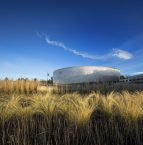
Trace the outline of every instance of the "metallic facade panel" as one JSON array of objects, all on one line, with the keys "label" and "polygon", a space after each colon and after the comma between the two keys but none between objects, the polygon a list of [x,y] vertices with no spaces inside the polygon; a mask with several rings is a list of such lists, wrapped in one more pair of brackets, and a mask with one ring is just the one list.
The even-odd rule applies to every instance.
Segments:
[{"label": "metallic facade panel", "polygon": [[55,71],[54,70],[53,77],[54,84],[60,85],[67,84],[80,83],[97,82],[105,82],[114,81],[118,81],[120,76],[120,70],[108,67],[94,66],[83,66],[79,67],[71,67],[59,69]]}]

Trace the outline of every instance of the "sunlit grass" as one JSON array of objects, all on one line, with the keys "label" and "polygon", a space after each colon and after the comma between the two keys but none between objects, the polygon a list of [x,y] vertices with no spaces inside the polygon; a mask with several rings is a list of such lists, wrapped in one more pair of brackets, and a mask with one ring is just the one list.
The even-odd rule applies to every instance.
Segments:
[{"label": "sunlit grass", "polygon": [[138,118],[142,117],[143,113],[143,92],[138,92],[130,94],[129,92],[125,92],[119,93],[112,92],[107,95],[104,95],[100,93],[97,93],[93,92],[89,94],[83,95],[78,94],[80,93],[73,93],[61,95],[52,94],[47,92],[46,94],[36,94],[31,96],[31,97],[14,94],[9,98],[3,99],[5,98],[1,98],[0,107],[0,118],[7,119],[13,116],[14,115],[24,116],[29,113],[30,114],[39,113],[43,114],[47,116],[51,116],[57,113],[65,114],[70,120],[75,121],[79,124],[81,122],[86,122],[91,119],[90,118],[93,112],[97,110],[101,110],[101,111],[106,113],[109,116],[113,116],[118,113],[120,115],[124,118],[127,119],[137,120]]},{"label": "sunlit grass", "polygon": [[38,81],[28,80],[14,80],[16,81],[12,80],[0,80],[0,92],[3,93],[1,92],[6,93],[22,93],[27,94],[25,93],[29,94],[27,93],[33,93],[37,92],[37,90],[39,83]]},{"label": "sunlit grass", "polygon": [[[34,84],[35,82],[23,82],[4,82],[1,88],[0,107],[0,126],[1,130],[0,133],[2,140],[0,140],[0,144],[6,144],[9,142],[18,145],[24,144],[25,145],[29,144],[36,145],[42,145],[51,144],[49,145],[60,144],[65,145],[74,143],[75,144],[84,144],[88,145],[97,144],[97,145],[104,144],[119,144],[130,145],[134,144],[141,145],[143,140],[142,136],[143,132],[142,133],[143,107],[143,92],[136,92],[132,93],[127,91],[117,92],[113,91],[109,93],[105,94],[98,91],[84,94],[76,93],[78,92],[70,93],[62,93],[54,87],[55,88],[42,87],[38,86],[38,87]],[[34,89],[37,89],[36,94]]]}]

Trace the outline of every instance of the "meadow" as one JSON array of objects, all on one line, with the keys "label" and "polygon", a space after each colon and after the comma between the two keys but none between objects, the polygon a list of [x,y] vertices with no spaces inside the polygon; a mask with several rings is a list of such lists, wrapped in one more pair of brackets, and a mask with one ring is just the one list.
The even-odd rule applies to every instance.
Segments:
[{"label": "meadow", "polygon": [[[120,91],[112,90],[108,92],[104,93],[99,89],[99,90],[94,91],[86,93],[72,92],[66,92],[59,88],[51,87],[47,87],[41,86],[39,82],[35,81],[23,80],[12,81],[8,80],[1,80],[0,83],[0,145],[143,145],[143,91],[130,91],[125,89]],[[132,86],[132,90],[134,89]]]}]

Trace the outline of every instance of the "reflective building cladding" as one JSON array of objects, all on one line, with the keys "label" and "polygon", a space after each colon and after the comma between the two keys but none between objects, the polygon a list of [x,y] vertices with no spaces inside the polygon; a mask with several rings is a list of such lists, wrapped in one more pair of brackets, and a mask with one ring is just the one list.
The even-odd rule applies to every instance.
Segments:
[{"label": "reflective building cladding", "polygon": [[74,84],[88,83],[92,82],[92,83],[109,82],[114,82],[119,81],[120,77],[120,70],[113,68],[109,67],[97,66],[81,66],[79,67],[70,67],[59,69],[53,72],[53,81],[55,85],[59,85]]}]

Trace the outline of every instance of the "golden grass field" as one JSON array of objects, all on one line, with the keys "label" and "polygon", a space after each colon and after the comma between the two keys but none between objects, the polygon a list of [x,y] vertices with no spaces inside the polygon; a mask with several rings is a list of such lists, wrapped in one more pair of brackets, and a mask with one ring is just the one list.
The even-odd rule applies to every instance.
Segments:
[{"label": "golden grass field", "polygon": [[99,91],[82,94],[74,92],[72,93],[61,93],[53,87],[46,87],[42,86],[36,81],[10,81],[0,81],[0,145],[143,145],[143,92],[141,91],[132,92],[124,91],[120,92],[120,93],[112,91],[109,93],[104,94],[99,92]]}]

